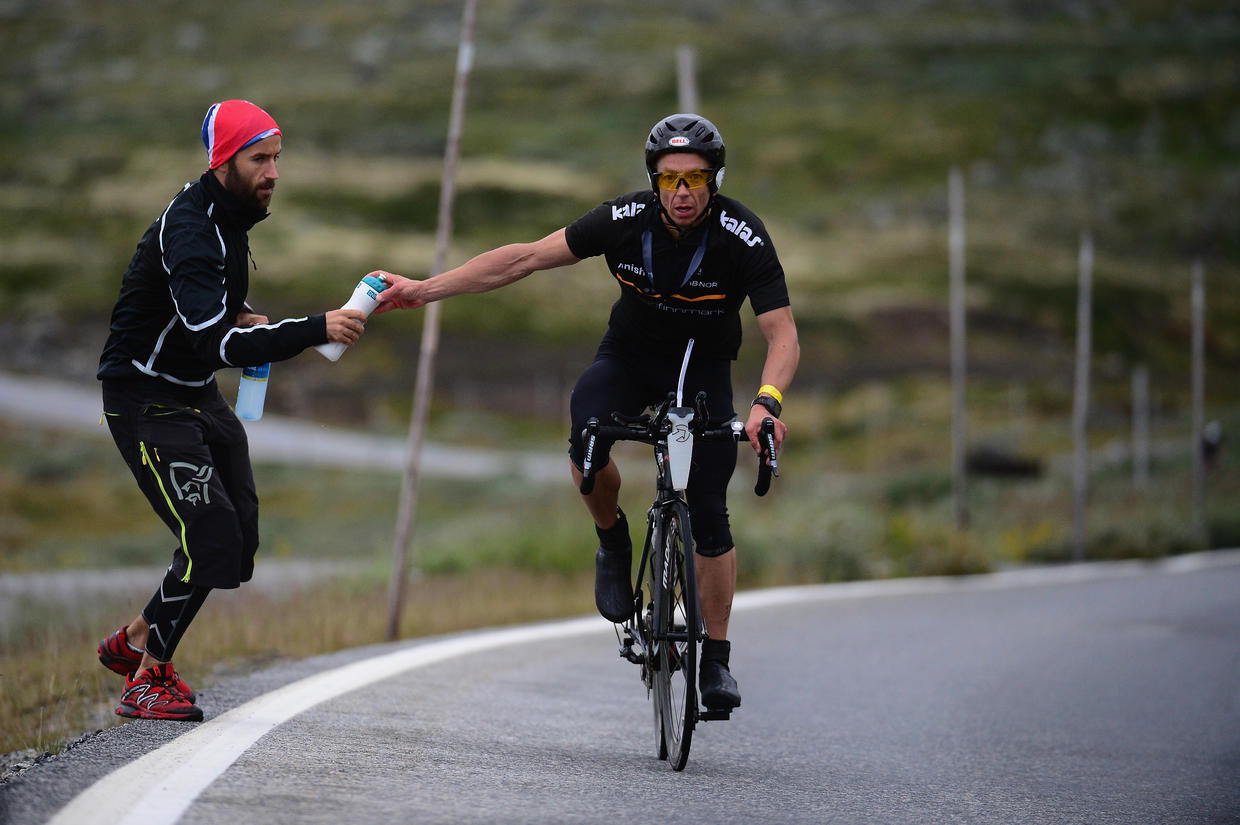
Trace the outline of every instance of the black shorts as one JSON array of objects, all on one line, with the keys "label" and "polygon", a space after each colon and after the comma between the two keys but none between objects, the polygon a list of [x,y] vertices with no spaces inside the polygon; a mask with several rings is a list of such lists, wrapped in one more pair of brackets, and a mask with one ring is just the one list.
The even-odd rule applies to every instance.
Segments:
[{"label": "black shorts", "polygon": [[155,512],[173,532],[177,542],[170,569],[187,584],[233,589],[251,578],[258,544],[258,501],[249,456],[246,431],[213,383],[201,388],[178,387],[156,379],[127,380],[105,379],[102,383],[104,413],[116,445]]},{"label": "black shorts", "polygon": [[[634,358],[621,351],[609,334],[602,340],[593,362],[579,378],[571,396],[571,425],[569,454],[575,466],[581,470],[584,457],[582,433],[589,418],[596,417],[602,422],[611,423],[611,412],[638,416],[648,406],[656,405],[676,389],[684,351],[667,354],[667,358]],[[698,551],[708,555],[715,555],[733,548],[726,502],[727,487],[737,463],[737,444],[729,441],[699,441],[694,444],[693,460],[686,492],[694,541]],[[708,410],[712,424],[722,423],[734,417],[730,359],[690,359],[682,399],[688,407],[699,391],[706,391]],[[604,467],[609,461],[610,443],[598,443],[595,450],[595,467]]]}]

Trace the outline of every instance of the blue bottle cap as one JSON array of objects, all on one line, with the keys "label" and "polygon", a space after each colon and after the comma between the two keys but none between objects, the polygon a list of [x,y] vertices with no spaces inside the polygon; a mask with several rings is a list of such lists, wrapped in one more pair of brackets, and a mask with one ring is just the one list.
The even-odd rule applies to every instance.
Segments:
[{"label": "blue bottle cap", "polygon": [[375,276],[365,276],[362,280],[377,292],[381,292],[385,290],[388,285],[386,282]]}]

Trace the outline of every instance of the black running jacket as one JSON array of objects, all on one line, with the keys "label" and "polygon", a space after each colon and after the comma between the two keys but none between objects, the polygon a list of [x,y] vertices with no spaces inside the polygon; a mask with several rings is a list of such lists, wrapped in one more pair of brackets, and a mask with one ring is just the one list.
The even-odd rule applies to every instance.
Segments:
[{"label": "black running jacket", "polygon": [[291,358],[310,346],[327,342],[325,313],[250,327],[237,327],[237,314],[247,310],[249,248],[247,231],[269,214],[264,210],[246,207],[224,189],[212,172],[205,172],[198,181],[187,183],[142,237],[123,278],[97,374],[98,379],[156,377],[180,386],[205,386],[213,381],[216,369],[257,365]]}]

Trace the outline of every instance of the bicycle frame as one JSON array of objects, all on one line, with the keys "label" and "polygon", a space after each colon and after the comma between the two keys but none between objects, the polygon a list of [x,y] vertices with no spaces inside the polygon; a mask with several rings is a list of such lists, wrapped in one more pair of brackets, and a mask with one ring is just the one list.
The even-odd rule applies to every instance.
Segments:
[{"label": "bicycle frame", "polygon": [[[646,536],[638,566],[637,579],[639,585],[635,594],[635,610],[633,616],[623,625],[628,643],[621,651],[622,656],[638,663],[648,662],[654,645],[653,629],[642,626],[641,610],[644,599],[640,589],[648,565],[655,565],[654,552],[663,547],[663,536],[659,534],[660,517],[678,505],[682,508],[683,529],[686,537],[685,570],[686,584],[695,591],[693,600],[696,608],[694,618],[696,642],[700,643],[708,636],[701,616],[700,603],[696,597],[696,574],[687,502],[682,491],[675,488],[671,479],[665,444],[655,444],[655,462],[657,470],[656,498],[648,510]],[[636,641],[642,649],[642,654],[632,654],[630,645]],[[664,573],[664,587],[669,562],[674,560],[664,558],[661,569]],[[662,593],[657,591],[652,596],[656,612],[662,605],[657,601]]]},{"label": "bicycle frame", "polygon": [[[697,648],[707,637],[698,596],[692,533],[685,494],[694,439],[748,441],[743,425],[735,420],[719,427],[709,427],[704,393],[699,393],[692,408],[683,406],[683,384],[694,342],[690,339],[682,363],[677,390],[656,408],[654,415],[630,419],[613,413],[617,425],[604,425],[595,418],[590,419],[583,434],[586,446],[580,490],[588,495],[593,487],[593,458],[598,440],[635,441],[653,445],[656,474],[656,497],[647,514],[647,531],[639,564],[633,614],[617,629],[621,657],[641,666],[643,682],[653,700],[659,757],[667,759],[675,771],[686,765],[692,732],[698,721],[730,719],[730,710],[700,710],[697,703]],[[759,497],[768,491],[771,475],[778,476],[773,419],[766,418],[759,439],[764,446],[755,492]],[[681,706],[670,709],[676,698],[668,693],[673,672],[685,681],[676,688],[684,694]],[[676,630],[676,605],[683,610],[683,630]],[[649,572],[652,592],[648,595],[641,588]],[[665,729],[669,720],[674,730]],[[668,623],[671,629],[657,629]]]}]

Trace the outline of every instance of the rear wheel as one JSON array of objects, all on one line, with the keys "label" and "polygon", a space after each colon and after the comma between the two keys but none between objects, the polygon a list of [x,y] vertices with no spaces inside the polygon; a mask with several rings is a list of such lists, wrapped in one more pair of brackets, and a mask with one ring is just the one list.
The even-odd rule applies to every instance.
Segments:
[{"label": "rear wheel", "polygon": [[697,715],[696,669],[697,665],[697,619],[696,588],[688,584],[692,575],[692,551],[687,508],[678,504],[663,514],[652,561],[654,604],[654,701],[657,718],[656,727],[662,730],[661,758],[666,758],[674,770],[682,770],[687,762],[692,734]]}]

